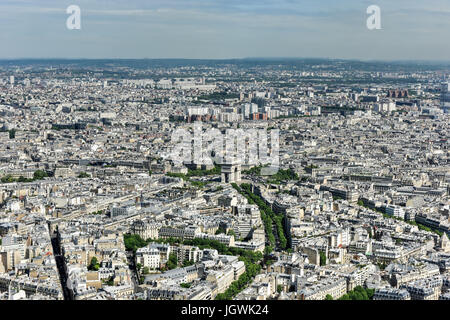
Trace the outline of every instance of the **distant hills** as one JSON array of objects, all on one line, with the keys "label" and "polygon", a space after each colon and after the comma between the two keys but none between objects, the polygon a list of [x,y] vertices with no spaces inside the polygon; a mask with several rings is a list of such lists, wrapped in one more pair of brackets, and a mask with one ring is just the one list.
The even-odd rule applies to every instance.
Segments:
[{"label": "distant hills", "polygon": [[0,60],[0,66],[4,67],[19,66],[64,67],[96,67],[100,68],[105,67],[126,67],[138,69],[143,69],[155,67],[165,67],[200,66],[215,67],[213,66],[233,65],[237,67],[277,66],[287,68],[297,68],[302,69],[315,66],[320,66],[325,69],[336,70],[350,69],[373,71],[409,71],[432,70],[446,69],[450,68],[450,61],[446,62],[428,61],[370,61],[316,58],[303,58],[275,57],[271,58],[261,57],[251,57],[239,59],[62,59],[58,58],[52,59],[16,59]]}]

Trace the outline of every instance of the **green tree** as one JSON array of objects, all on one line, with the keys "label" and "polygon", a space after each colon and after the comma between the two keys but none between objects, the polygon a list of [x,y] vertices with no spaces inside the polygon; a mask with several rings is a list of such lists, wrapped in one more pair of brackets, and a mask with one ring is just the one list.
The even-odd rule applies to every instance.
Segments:
[{"label": "green tree", "polygon": [[9,138],[11,139],[15,139],[16,134],[17,130],[16,129],[13,129],[9,130]]},{"label": "green tree", "polygon": [[363,295],[359,292],[354,292],[353,296],[353,300],[364,300],[364,299]]},{"label": "green tree", "polygon": [[374,294],[374,289],[363,288],[362,286],[357,286],[351,291],[347,292],[347,294],[346,294],[337,300],[371,300]]},{"label": "green tree", "polygon": [[88,173],[84,172],[80,172],[80,175],[79,173],[78,178],[89,178],[90,176]]},{"label": "green tree", "polygon": [[183,267],[187,267],[195,264],[196,263],[192,260],[184,260],[183,264],[182,265]]},{"label": "green tree", "polygon": [[171,253],[167,262],[167,268],[170,270],[177,268],[178,264],[178,262],[177,257],[175,253]]},{"label": "green tree", "polygon": [[42,170],[38,170],[34,172],[33,176],[34,180],[41,180],[48,176],[47,172],[46,172]]},{"label": "green tree", "polygon": [[142,273],[145,274],[149,274],[150,272],[149,268],[148,267],[144,267],[142,270]]},{"label": "green tree", "polygon": [[366,291],[367,295],[369,300],[373,299],[374,293],[375,293],[375,289],[371,289],[367,288]]},{"label": "green tree", "polygon": [[219,226],[219,227],[216,231],[215,233],[216,235],[221,234],[226,234],[226,230],[223,226]]},{"label": "green tree", "polygon": [[333,300],[333,297],[331,295],[327,294],[325,298],[325,300]]},{"label": "green tree", "polygon": [[114,276],[112,276],[104,283],[109,286],[114,286]]},{"label": "green tree", "polygon": [[326,265],[326,258],[327,260],[325,252],[321,251],[319,251],[320,259],[320,266]]},{"label": "green tree", "polygon": [[22,176],[20,176],[17,180],[17,182],[22,182],[20,183],[27,182],[29,181],[29,179],[27,179]]},{"label": "green tree", "polygon": [[15,182],[15,179],[10,175],[9,175],[2,177],[1,180],[2,183],[10,183]]},{"label": "green tree", "polygon": [[236,236],[235,232],[231,229],[230,229],[227,234],[230,236],[232,236],[236,237]]},{"label": "green tree", "polygon": [[126,250],[135,252],[138,248],[140,248],[145,247],[148,243],[146,240],[142,239],[139,235],[135,234],[124,234],[124,242],[126,249]]},{"label": "green tree", "polygon": [[264,252],[266,255],[271,253],[273,251],[273,247],[271,246],[266,246],[264,250]]},{"label": "green tree", "polygon": [[88,267],[88,270],[93,271],[98,271],[100,267],[100,265],[96,257],[94,257],[96,256],[92,257],[91,261]]}]

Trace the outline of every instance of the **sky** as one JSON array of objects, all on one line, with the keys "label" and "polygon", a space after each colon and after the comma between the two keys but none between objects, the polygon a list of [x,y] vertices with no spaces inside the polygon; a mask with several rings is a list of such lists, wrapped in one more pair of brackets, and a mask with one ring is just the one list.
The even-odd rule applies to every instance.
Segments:
[{"label": "sky", "polygon": [[[255,57],[305,57],[372,60],[415,60],[450,61],[450,0],[193,0],[4,0],[0,0],[0,59],[37,58],[168,58],[221,59]],[[69,30],[66,26],[66,21],[69,17],[65,10],[71,5],[78,5],[81,11],[81,30]],[[381,10],[381,30],[369,30],[365,24],[369,16],[366,11],[370,5],[378,5]]]}]

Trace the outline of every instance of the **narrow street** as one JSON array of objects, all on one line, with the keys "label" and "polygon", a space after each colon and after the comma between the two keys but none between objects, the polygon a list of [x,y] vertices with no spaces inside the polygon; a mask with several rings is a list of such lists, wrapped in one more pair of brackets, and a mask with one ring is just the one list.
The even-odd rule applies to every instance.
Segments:
[{"label": "narrow street", "polygon": [[137,291],[139,284],[139,280],[135,263],[135,260],[133,252],[127,251],[126,254],[128,262],[129,267],[131,271],[131,275],[134,288],[134,293],[137,293]]},{"label": "narrow street", "polygon": [[64,300],[74,300],[74,295],[72,290],[67,287],[67,281],[68,277],[67,268],[64,257],[64,253],[61,247],[60,242],[60,235],[57,229],[54,233],[50,233],[51,241],[54,255],[58,271],[63,292]]}]

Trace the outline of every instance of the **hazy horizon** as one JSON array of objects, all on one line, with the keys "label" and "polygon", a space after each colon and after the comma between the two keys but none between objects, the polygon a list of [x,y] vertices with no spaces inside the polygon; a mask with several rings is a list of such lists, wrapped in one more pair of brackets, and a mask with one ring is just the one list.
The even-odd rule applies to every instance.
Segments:
[{"label": "hazy horizon", "polygon": [[147,60],[160,61],[206,61],[246,61],[244,60],[253,61],[302,61],[313,60],[334,61],[351,62],[374,63],[413,64],[417,63],[422,64],[439,65],[443,64],[445,65],[450,64],[450,60],[426,60],[412,59],[408,60],[368,59],[346,58],[347,59],[328,57],[251,57],[235,58],[231,57],[227,58],[186,58],[182,57],[166,58],[162,57],[152,58],[105,58],[67,57],[48,57],[44,58],[24,57],[19,57],[15,58],[0,58],[0,61],[59,61],[128,61],[143,61]]}]

